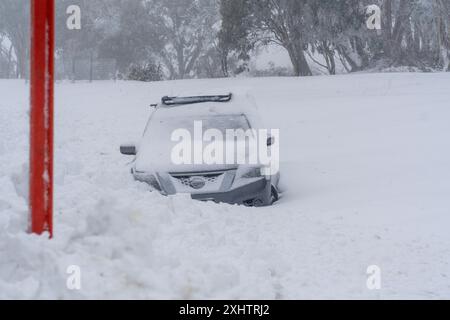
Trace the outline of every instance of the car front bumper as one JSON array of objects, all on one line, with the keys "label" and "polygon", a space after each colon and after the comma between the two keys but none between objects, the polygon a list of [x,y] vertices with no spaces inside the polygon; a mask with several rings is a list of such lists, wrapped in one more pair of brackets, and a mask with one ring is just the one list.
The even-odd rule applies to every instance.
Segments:
[{"label": "car front bumper", "polygon": [[[190,193],[193,200],[208,201],[213,201],[219,203],[237,204],[251,206],[259,206],[270,205],[271,201],[272,181],[264,177],[254,178],[247,182],[240,180],[236,186],[235,182],[236,171],[229,171],[225,173],[226,177],[221,189],[213,192],[194,192]],[[153,174],[138,173],[134,172],[135,179],[139,181],[147,183],[165,195],[174,195],[178,193],[174,185],[170,174],[165,173],[163,174],[159,173]]]},{"label": "car front bumper", "polygon": [[271,181],[262,178],[258,180],[224,192],[212,193],[192,194],[192,198],[196,200],[205,201],[212,201],[220,203],[237,204],[242,204],[250,206],[259,206],[268,205],[271,199]]}]

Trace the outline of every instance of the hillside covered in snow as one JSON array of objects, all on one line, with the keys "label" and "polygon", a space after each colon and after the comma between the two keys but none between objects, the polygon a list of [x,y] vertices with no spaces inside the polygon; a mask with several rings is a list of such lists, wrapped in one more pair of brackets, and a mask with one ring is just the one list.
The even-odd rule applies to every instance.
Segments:
[{"label": "hillside covered in snow", "polygon": [[[27,234],[28,86],[22,81],[0,80],[0,299],[23,298],[68,298],[207,299],[259,299],[348,298],[353,299],[448,298],[450,294],[450,125],[450,75],[445,73],[427,74],[402,74],[392,73],[303,78],[271,78],[169,81],[154,83],[121,82],[61,83],[56,85],[55,198],[55,240]],[[150,104],[160,101],[161,96],[189,92],[194,94],[206,88],[210,90],[231,91],[237,88],[251,92],[268,127],[280,129],[283,199],[273,207],[253,208],[196,202],[184,196],[165,197],[151,191],[148,186],[133,180],[129,170],[131,159],[118,153],[121,142],[139,139],[151,111]],[[72,291],[66,287],[68,266],[80,266],[82,274],[82,290]],[[382,289],[373,291],[367,289],[367,268],[373,264],[381,269]]]}]

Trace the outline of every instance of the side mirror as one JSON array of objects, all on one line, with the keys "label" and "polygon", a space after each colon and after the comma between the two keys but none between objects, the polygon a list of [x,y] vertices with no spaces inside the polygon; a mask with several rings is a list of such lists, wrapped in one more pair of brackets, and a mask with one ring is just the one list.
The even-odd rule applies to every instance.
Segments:
[{"label": "side mirror", "polygon": [[120,146],[120,150],[121,154],[126,155],[136,155],[137,153],[137,149],[135,145],[131,145],[131,144],[129,145],[122,145]]},{"label": "side mirror", "polygon": [[267,142],[267,146],[269,146],[269,147],[275,144],[275,137],[271,136],[269,138],[268,136]]}]

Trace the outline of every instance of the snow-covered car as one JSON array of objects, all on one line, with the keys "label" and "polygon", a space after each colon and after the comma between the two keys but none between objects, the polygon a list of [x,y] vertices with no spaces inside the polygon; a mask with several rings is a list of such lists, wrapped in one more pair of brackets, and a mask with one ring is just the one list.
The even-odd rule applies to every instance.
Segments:
[{"label": "snow-covered car", "polygon": [[[165,195],[190,194],[193,199],[204,201],[214,201],[219,203],[240,204],[248,206],[264,206],[271,205],[279,199],[278,187],[280,176],[278,170],[268,170],[267,163],[260,162],[260,157],[254,156],[257,151],[254,147],[264,145],[261,151],[271,153],[274,146],[278,146],[277,139],[260,126],[260,120],[248,106],[248,100],[237,98],[234,94],[222,95],[183,97],[163,97],[160,104],[152,105],[155,109],[150,118],[140,143],[121,145],[121,154],[135,156],[131,171],[135,179],[148,184]],[[258,132],[262,132],[263,143],[258,144]]]}]

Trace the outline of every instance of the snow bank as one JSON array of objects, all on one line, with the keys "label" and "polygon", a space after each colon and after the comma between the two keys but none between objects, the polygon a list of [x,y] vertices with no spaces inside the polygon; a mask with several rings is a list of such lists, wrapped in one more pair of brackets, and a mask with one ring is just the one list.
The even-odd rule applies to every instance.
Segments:
[{"label": "snow bank", "polygon": [[[450,238],[449,231],[450,153],[446,147],[450,133],[449,125],[450,74],[374,74],[294,79],[239,79],[178,81],[149,84],[126,82],[106,82],[56,85],[55,237],[53,241],[27,234],[27,178],[28,138],[27,85],[17,81],[0,81],[0,299],[22,298],[57,299],[177,298],[186,299],[254,298],[261,299],[324,298],[445,298],[450,294]],[[281,129],[281,154],[285,193],[281,202],[270,208],[250,208],[194,202],[184,196],[166,197],[150,192],[150,187],[134,181],[129,173],[130,158],[118,154],[120,142],[139,139],[151,110],[149,104],[172,92],[198,92],[205,88],[232,90],[243,86],[252,90],[261,115],[271,127]],[[382,270],[382,291],[371,291],[366,288],[367,268],[377,264]],[[72,291],[67,288],[67,268],[72,265],[81,267],[82,290]]]}]

